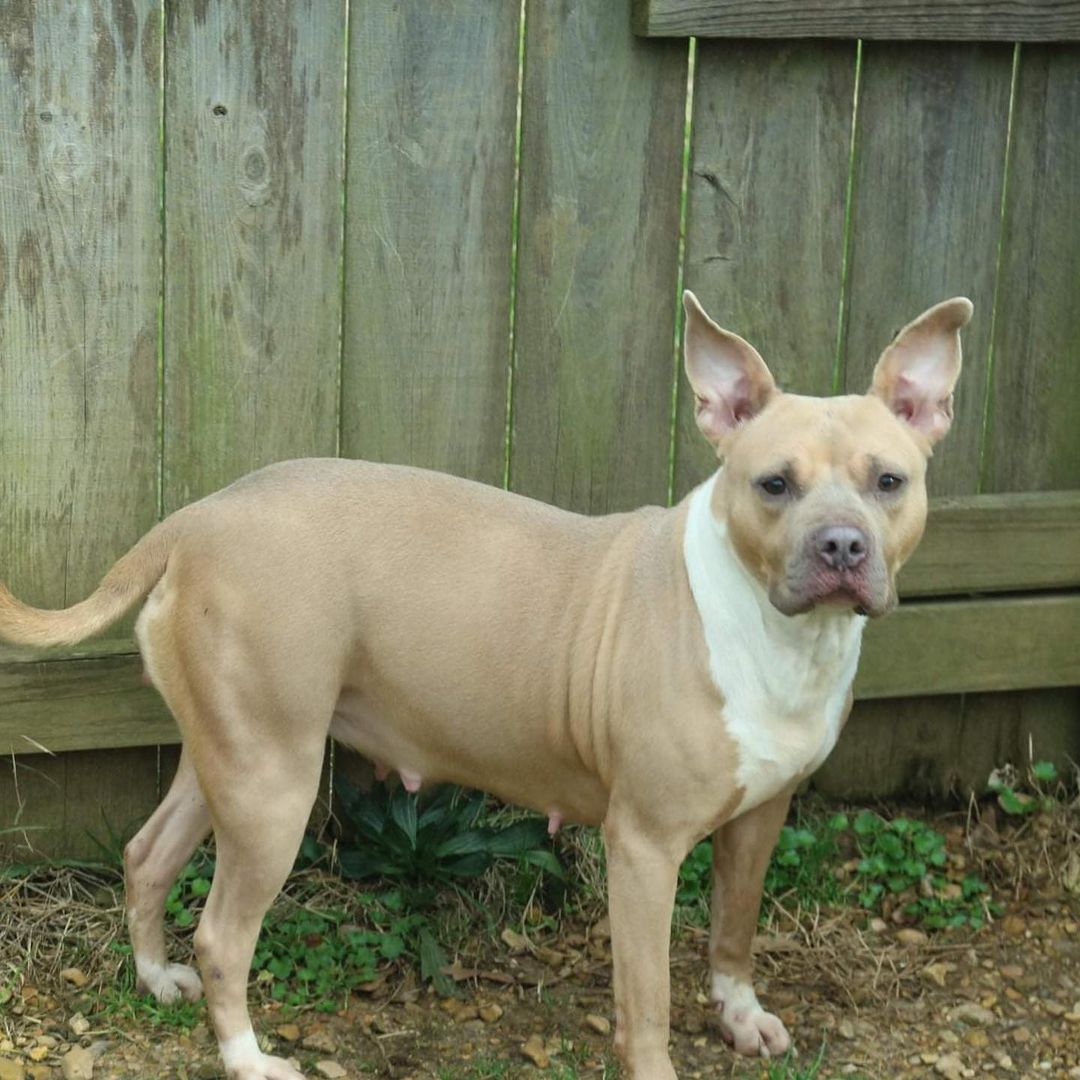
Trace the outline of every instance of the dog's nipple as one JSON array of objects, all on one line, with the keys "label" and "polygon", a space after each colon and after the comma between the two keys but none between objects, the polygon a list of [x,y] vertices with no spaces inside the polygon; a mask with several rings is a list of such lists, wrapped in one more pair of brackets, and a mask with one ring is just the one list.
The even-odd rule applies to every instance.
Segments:
[{"label": "dog's nipple", "polygon": [[385,763],[379,762],[375,762],[374,769],[375,780],[381,782],[386,780],[390,771],[389,767]]},{"label": "dog's nipple", "polygon": [[421,787],[421,778],[419,774],[410,770],[403,769],[399,771],[402,783],[406,791],[410,793],[415,793],[419,791]]},{"label": "dog's nipple", "polygon": [[548,835],[554,837],[557,833],[563,821],[563,816],[558,810],[552,810],[548,816],[548,825],[547,829]]}]

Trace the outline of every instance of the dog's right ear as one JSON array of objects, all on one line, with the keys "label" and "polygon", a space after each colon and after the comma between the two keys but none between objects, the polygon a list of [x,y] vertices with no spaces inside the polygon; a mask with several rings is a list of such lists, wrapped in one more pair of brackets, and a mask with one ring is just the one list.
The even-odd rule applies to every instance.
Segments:
[{"label": "dog's right ear", "polygon": [[758,413],[777,391],[772,375],[756,350],[742,338],[721,328],[710,319],[692,292],[686,289],[683,295],[685,315],[684,345],[686,374],[696,399],[695,416],[698,426],[707,439],[715,446],[728,434]]}]

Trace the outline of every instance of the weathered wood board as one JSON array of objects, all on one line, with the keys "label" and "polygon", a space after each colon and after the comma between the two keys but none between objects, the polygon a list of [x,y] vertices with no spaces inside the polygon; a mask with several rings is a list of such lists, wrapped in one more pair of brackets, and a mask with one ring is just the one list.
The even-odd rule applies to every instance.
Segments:
[{"label": "weathered wood board", "polygon": [[634,0],[634,26],[637,33],[649,36],[686,36],[738,38],[829,38],[907,40],[1044,41],[1080,39],[1080,2],[1073,0],[841,0],[711,0]]},{"label": "weathered wood board", "polygon": [[909,563],[900,572],[899,587],[902,596],[938,596],[962,593],[992,593],[1080,587],[1080,492],[1017,492],[1001,495],[946,497],[932,500],[925,535]]},{"label": "weathered wood board", "polygon": [[[782,388],[797,393],[828,394],[832,386],[841,298],[845,210],[856,72],[856,47],[846,44],[701,43],[697,50],[684,279],[716,321],[750,341],[762,354]],[[674,494],[678,499],[716,468],[715,454],[694,423],[694,399],[680,367],[675,451]]]},{"label": "weathered wood board", "polygon": [[947,438],[935,450],[927,484],[932,494],[976,493],[994,295],[1013,50],[1002,45],[882,44],[864,44],[856,137],[842,388],[851,394],[867,390],[876,360],[895,332],[932,304],[955,295],[968,295],[975,304],[976,317],[963,334],[963,375],[957,389],[954,424]]},{"label": "weathered wood board", "polygon": [[1076,284],[1080,279],[1080,215],[1077,211],[1080,171],[1080,46],[1035,46],[1022,48],[1014,111],[1013,138],[995,326],[994,356],[981,489],[990,492],[1076,488],[1080,471],[1080,315]]},{"label": "weathered wood board", "polygon": [[435,468],[499,485],[504,476],[510,319],[519,28],[518,5],[493,4],[481,19],[469,5],[435,5],[419,0],[399,4],[367,3],[352,6],[350,28],[346,288],[341,450],[344,455]]},{"label": "weathered wood board", "polygon": [[527,3],[515,344],[511,420],[510,482],[515,490],[574,510],[602,512],[667,501],[679,210],[687,64],[686,43],[643,43],[630,35],[628,0],[592,5],[552,4],[542,0]]},{"label": "weathered wood board", "polygon": [[164,506],[168,512],[264,464],[290,457],[336,453],[338,409],[343,160],[344,0],[210,0],[204,3],[166,5],[166,39],[164,379]]},{"label": "weathered wood board", "polygon": [[[0,166],[0,508],[0,573],[19,595],[44,606],[65,606],[84,597],[108,568],[156,519],[158,500],[157,374],[160,231],[158,226],[160,78],[160,8],[149,0],[119,5],[94,0],[76,5],[5,4],[0,11]],[[145,812],[153,798],[140,779],[157,755],[154,750],[125,752],[119,760],[106,752],[85,753],[41,768],[51,781],[21,786],[23,819],[48,823],[41,849],[54,852],[87,850],[64,822],[94,819],[121,786],[127,811]],[[47,734],[53,711],[47,707],[21,717],[31,738]],[[14,819],[15,784],[0,781],[0,830]],[[20,666],[0,666],[0,682],[22,677]],[[130,772],[139,774],[123,786],[114,781]],[[8,708],[3,723],[15,722]]]}]

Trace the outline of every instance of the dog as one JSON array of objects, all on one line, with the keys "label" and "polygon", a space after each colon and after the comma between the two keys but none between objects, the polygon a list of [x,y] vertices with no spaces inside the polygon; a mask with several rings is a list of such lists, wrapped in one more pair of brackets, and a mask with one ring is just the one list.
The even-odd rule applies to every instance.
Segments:
[{"label": "dog", "polygon": [[[669,928],[680,862],[699,839],[714,836],[714,870],[709,957],[721,1031],[741,1055],[779,1055],[791,1046],[783,1022],[758,1004],[751,979],[751,947],[766,867],[794,788],[828,756],[848,715],[864,624],[896,605],[896,576],[925,529],[927,460],[952,421],[952,393],[961,369],[960,331],[974,310],[965,297],[940,302],[903,329],[880,356],[867,394],[817,398],[782,393],[754,347],[714,323],[689,291],[685,294],[685,366],[700,428],[723,464],[675,507],[588,518],[473,482],[417,469],[336,459],[299,460],[268,466],[167,517],[114,565],[90,598],[60,612],[29,608],[0,585],[0,639],[38,646],[71,644],[100,631],[146,597],[135,628],[147,674],[176,717],[184,744],[169,794],[125,849],[127,912],[139,984],[161,1001],[205,996],[230,1080],[304,1080],[285,1060],[262,1053],[251,1026],[245,991],[261,919],[290,872],[317,792],[327,734],[398,774],[408,790],[443,781],[479,788],[547,815],[552,831],[564,820],[601,826],[607,851],[618,1055],[636,1080],[669,1080]],[[173,879],[211,829],[216,837],[216,874],[194,941],[201,975],[166,958],[162,906]]]}]

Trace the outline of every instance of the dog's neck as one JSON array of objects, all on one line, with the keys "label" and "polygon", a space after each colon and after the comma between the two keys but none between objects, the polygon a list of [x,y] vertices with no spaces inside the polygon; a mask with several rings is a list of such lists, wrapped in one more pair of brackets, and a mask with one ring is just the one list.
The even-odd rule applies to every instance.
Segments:
[{"label": "dog's neck", "polygon": [[724,719],[740,749],[739,781],[748,789],[744,807],[765,799],[785,771],[788,778],[817,767],[836,741],[849,688],[855,675],[865,618],[835,607],[823,607],[795,616],[784,615],[771,605],[766,590],[740,561],[723,522],[717,520],[710,506],[718,472],[690,495],[682,550],[691,591],[701,620],[713,680],[723,697]]}]

